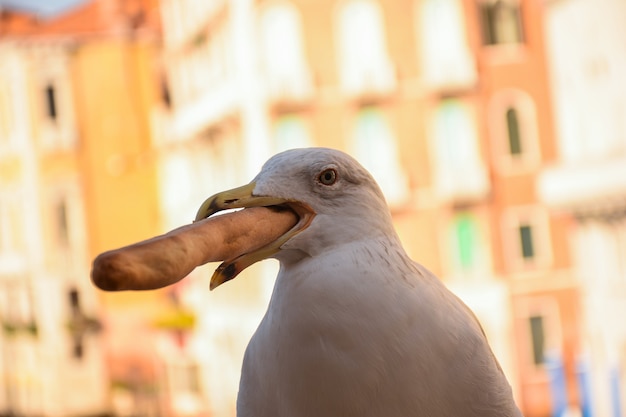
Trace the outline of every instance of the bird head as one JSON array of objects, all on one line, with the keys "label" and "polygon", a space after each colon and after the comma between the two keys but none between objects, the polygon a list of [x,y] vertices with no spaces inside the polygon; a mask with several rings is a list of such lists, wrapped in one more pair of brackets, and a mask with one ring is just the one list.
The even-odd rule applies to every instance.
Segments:
[{"label": "bird head", "polygon": [[214,273],[210,283],[212,289],[232,279],[247,267],[260,260],[273,257],[283,262],[293,262],[308,256],[315,256],[349,242],[381,235],[394,235],[391,217],[381,190],[369,172],[354,159],[341,151],[325,148],[291,149],[278,154],[267,161],[260,172],[249,184],[213,195],[202,204],[196,216],[196,222],[223,210],[262,206],[282,210],[291,210],[300,218],[295,226],[273,242],[259,249],[224,262]]}]

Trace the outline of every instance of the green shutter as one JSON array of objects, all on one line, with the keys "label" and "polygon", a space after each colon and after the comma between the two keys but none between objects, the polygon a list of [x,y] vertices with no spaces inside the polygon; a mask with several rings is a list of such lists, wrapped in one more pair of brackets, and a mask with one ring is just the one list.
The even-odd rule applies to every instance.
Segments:
[{"label": "green shutter", "polygon": [[476,262],[476,256],[478,240],[476,223],[475,219],[468,215],[459,215],[456,220],[455,227],[457,246],[458,260],[460,267],[464,270],[468,270],[474,267]]}]

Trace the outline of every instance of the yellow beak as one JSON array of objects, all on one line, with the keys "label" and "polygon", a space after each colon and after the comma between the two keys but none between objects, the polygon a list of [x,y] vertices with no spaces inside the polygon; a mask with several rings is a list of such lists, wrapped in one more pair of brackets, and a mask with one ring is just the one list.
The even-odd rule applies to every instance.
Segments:
[{"label": "yellow beak", "polygon": [[216,270],[211,278],[210,285],[211,290],[234,278],[247,267],[259,261],[267,258],[280,251],[280,247],[286,242],[309,225],[315,215],[314,211],[306,204],[288,199],[265,196],[254,196],[253,191],[256,185],[254,181],[249,184],[213,195],[203,202],[197,213],[195,221],[201,220],[223,210],[254,207],[274,207],[285,210],[292,210],[299,216],[300,220],[294,227],[274,241],[263,247],[230,260],[225,260]]}]

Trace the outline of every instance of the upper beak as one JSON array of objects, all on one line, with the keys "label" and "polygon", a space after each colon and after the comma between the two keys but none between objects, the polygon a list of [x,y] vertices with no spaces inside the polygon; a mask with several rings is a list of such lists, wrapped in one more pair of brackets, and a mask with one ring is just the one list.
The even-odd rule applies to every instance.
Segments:
[{"label": "upper beak", "polygon": [[259,261],[267,258],[280,251],[280,247],[286,242],[309,225],[315,214],[309,205],[293,200],[267,196],[256,196],[252,194],[257,183],[251,182],[249,184],[213,195],[203,202],[197,213],[195,221],[201,220],[223,210],[252,207],[267,207],[272,206],[281,209],[289,209],[295,212],[299,217],[298,223],[286,233],[274,241],[259,249],[242,255],[236,258],[224,261],[216,270],[211,278],[210,285],[211,290],[224,283],[234,278],[247,267]]}]

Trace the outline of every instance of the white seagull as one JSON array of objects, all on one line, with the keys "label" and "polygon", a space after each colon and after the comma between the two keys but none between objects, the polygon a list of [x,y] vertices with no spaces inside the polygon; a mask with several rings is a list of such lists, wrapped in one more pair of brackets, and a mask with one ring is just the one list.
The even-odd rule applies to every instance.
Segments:
[{"label": "white seagull", "polygon": [[522,416],[514,401],[511,388],[490,348],[479,323],[469,308],[446,288],[438,278],[407,255],[394,229],[390,213],[382,193],[372,176],[354,159],[340,151],[322,148],[288,150],[271,158],[252,182],[245,186],[218,194],[206,200],[198,212],[197,221],[221,210],[240,207],[269,206],[296,211],[300,219],[294,227],[273,243],[221,265],[212,278],[211,289],[231,279],[251,263],[272,256],[280,261],[280,269],[268,309],[246,350],[237,401],[237,416],[242,417],[497,417]]}]

